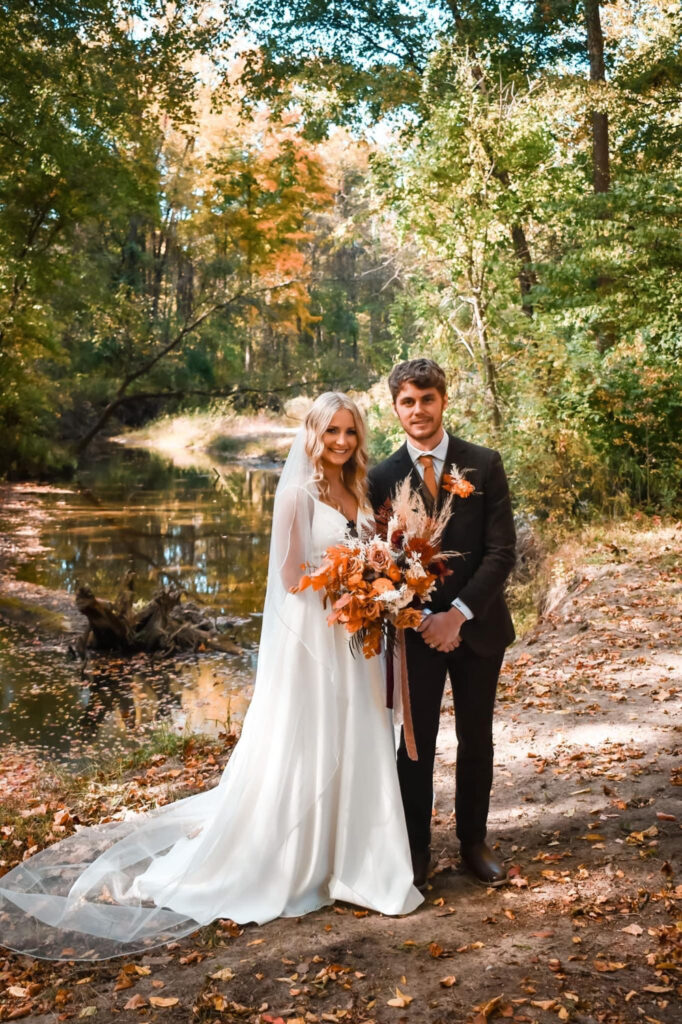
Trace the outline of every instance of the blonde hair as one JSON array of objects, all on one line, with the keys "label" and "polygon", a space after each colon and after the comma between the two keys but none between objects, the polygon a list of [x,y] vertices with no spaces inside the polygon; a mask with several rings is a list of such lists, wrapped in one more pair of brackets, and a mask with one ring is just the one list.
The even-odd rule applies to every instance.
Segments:
[{"label": "blonde hair", "polygon": [[346,394],[339,392],[325,392],[315,400],[305,419],[306,436],[305,441],[305,450],[313,465],[313,480],[323,500],[333,505],[329,492],[329,486],[322,469],[322,456],[324,449],[323,436],[335,414],[342,409],[348,410],[353,416],[357,439],[357,447],[350,459],[343,465],[342,472],[344,485],[353,495],[357,501],[359,509],[368,510],[369,506],[367,494],[367,472],[368,460],[365,425],[361,414],[355,403]]}]

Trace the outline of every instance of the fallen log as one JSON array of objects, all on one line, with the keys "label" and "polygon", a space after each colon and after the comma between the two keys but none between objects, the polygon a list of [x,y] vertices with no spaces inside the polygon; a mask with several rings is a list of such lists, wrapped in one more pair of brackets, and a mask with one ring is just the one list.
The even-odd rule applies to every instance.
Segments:
[{"label": "fallen log", "polygon": [[80,585],[76,594],[76,607],[88,620],[87,627],[76,645],[78,653],[84,658],[88,650],[108,651],[126,654],[145,652],[167,655],[184,651],[220,651],[230,653],[241,653],[241,649],[234,640],[219,633],[215,624],[198,605],[190,601],[182,602],[184,591],[175,585],[160,588],[150,601],[136,610],[134,593],[135,573],[130,569],[122,579],[117,596],[113,602],[98,598],[87,584]]}]

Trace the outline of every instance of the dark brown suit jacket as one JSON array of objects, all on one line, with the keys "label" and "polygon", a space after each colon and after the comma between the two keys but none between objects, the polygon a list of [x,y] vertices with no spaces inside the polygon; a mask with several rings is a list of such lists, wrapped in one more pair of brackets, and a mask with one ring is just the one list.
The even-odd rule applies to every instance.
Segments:
[{"label": "dark brown suit jacket", "polygon": [[[506,475],[498,452],[466,441],[453,435],[448,435],[450,439],[444,469],[448,473],[453,462],[461,470],[468,470],[466,477],[476,489],[468,498],[455,497],[452,513],[442,539],[442,548],[460,553],[449,562],[453,572],[438,586],[431,599],[430,606],[434,612],[447,610],[457,596],[473,611],[474,619],[463,623],[461,638],[477,655],[491,655],[503,649],[515,639],[514,627],[503,594],[504,584],[515,563],[515,529]],[[415,489],[419,490],[429,508],[433,508],[433,499],[425,488],[405,445],[369,472],[370,499],[376,512],[394,492],[397,485],[409,475]],[[437,497],[437,507],[441,505],[447,494],[442,488]]]}]

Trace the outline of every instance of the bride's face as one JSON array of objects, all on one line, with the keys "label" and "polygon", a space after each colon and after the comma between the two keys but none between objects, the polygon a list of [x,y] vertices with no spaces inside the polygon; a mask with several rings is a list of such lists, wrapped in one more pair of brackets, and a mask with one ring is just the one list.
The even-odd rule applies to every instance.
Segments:
[{"label": "bride's face", "polygon": [[322,440],[324,447],[321,458],[323,466],[332,469],[342,467],[354,454],[358,446],[357,431],[352,413],[346,409],[340,409],[335,413],[322,436]]}]

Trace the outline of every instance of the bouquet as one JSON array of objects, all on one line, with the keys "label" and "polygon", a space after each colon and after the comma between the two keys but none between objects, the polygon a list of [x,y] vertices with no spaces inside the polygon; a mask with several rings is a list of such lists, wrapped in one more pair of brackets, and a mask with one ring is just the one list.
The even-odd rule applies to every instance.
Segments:
[{"label": "bouquet", "polygon": [[300,592],[310,586],[315,590],[325,590],[331,605],[328,624],[341,623],[351,636],[353,648],[369,658],[379,653],[384,638],[390,652],[398,629],[414,628],[421,623],[423,606],[438,582],[451,573],[446,560],[456,552],[442,552],[440,542],[451,511],[453,498],[450,494],[436,516],[429,516],[419,495],[413,492],[408,478],[398,487],[394,496],[380,511],[377,518],[377,533],[367,538],[351,538],[326,550],[321,564],[303,575],[296,589]]}]

